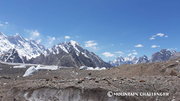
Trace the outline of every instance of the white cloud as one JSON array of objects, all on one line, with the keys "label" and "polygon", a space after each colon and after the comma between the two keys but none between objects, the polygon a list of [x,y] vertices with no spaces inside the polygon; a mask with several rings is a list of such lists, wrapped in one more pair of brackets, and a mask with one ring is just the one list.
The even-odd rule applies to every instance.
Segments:
[{"label": "white cloud", "polygon": [[126,52],[131,52],[131,50],[126,50]]},{"label": "white cloud", "polygon": [[[150,39],[150,40],[154,40],[156,38],[154,37],[160,36],[158,37],[163,37],[164,35],[163,33],[157,33],[157,34],[152,36]],[[166,38],[169,36],[165,35],[165,37]]]},{"label": "white cloud", "polygon": [[162,33],[157,33],[157,36],[163,37],[165,35]]},{"label": "white cloud", "polygon": [[10,24],[7,22],[5,22],[5,24]]},{"label": "white cloud", "polygon": [[25,31],[30,32],[29,30],[25,29],[24,28]]},{"label": "white cloud", "polygon": [[121,55],[125,54],[121,51],[116,51],[118,52],[114,52]]},{"label": "white cloud", "polygon": [[123,43],[120,43],[120,45],[123,45]]},{"label": "white cloud", "polygon": [[32,29],[31,33],[33,37],[36,37],[40,35],[40,34],[37,30],[33,31]]},{"label": "white cloud", "polygon": [[30,40],[34,40],[38,38],[39,36],[40,38],[40,33],[36,30],[30,30],[24,29],[24,31],[27,31],[25,32],[30,33],[30,37],[29,35],[30,39]]},{"label": "white cloud", "polygon": [[151,48],[152,48],[161,47],[157,45],[152,45]]},{"label": "white cloud", "polygon": [[78,38],[80,36],[75,36]]},{"label": "white cloud", "polygon": [[41,39],[38,39],[37,41],[38,45],[41,41]]},{"label": "white cloud", "polygon": [[130,56],[133,54],[131,53],[129,54],[127,55]]},{"label": "white cloud", "polygon": [[65,39],[70,39],[70,36],[65,36]]},{"label": "white cloud", "polygon": [[118,51],[116,52],[115,53],[123,54],[123,52],[121,51]]},{"label": "white cloud", "polygon": [[110,53],[111,52],[105,52],[102,54],[106,57],[113,57],[115,55]]},{"label": "white cloud", "polygon": [[114,46],[112,43],[111,46]]},{"label": "white cloud", "polygon": [[156,38],[152,37],[151,36],[150,40],[154,40]]},{"label": "white cloud", "polygon": [[95,46],[98,44],[93,42],[95,41],[93,40],[89,40],[91,41],[86,41],[85,43],[85,47],[97,48]]},{"label": "white cloud", "polygon": [[55,37],[46,36],[49,38],[49,43],[52,44],[55,39]]},{"label": "white cloud", "polygon": [[136,47],[143,47],[143,45],[139,44],[137,45],[134,46]]},{"label": "white cloud", "polygon": [[132,54],[136,55],[139,53],[135,52]]},{"label": "white cloud", "polygon": [[3,24],[0,24],[0,26],[3,26]]},{"label": "white cloud", "polygon": [[177,48],[170,48],[166,49],[170,51],[171,50],[177,50]]},{"label": "white cloud", "polygon": [[132,50],[135,51],[137,50]]}]

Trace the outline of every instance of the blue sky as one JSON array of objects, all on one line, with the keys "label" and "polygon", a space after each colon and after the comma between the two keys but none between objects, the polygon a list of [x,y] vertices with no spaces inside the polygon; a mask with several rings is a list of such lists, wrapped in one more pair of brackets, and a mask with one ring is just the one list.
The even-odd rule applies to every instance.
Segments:
[{"label": "blue sky", "polygon": [[82,47],[94,52],[104,60],[106,61],[115,59],[120,55],[127,57],[128,55],[135,56],[139,57],[145,54],[150,58],[153,53],[165,48],[168,49],[174,49],[179,51],[180,47],[179,43],[180,33],[180,14],[179,12],[180,8],[179,3],[180,5],[180,0],[0,0],[0,29],[6,36],[18,34],[28,39],[33,39],[39,42],[49,48],[53,45],[61,42],[73,40],[78,42]]}]

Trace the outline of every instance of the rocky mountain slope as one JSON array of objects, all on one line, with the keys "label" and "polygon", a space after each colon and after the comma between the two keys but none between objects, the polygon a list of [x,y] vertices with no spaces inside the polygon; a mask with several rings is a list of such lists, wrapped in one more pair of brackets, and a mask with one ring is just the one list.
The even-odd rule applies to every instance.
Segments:
[{"label": "rocky mountain slope", "polygon": [[10,49],[10,50],[6,52],[0,56],[0,60],[5,62],[14,63],[25,63],[26,59],[26,57],[22,56],[21,57],[16,49]]},{"label": "rocky mountain slope", "polygon": [[67,53],[63,51],[61,51],[57,54],[50,53],[49,55],[45,56],[42,54],[39,56],[28,61],[30,61],[29,63],[37,64],[52,65],[65,66],[70,67],[74,67],[79,68],[81,66],[98,67],[96,65],[90,58],[86,57],[81,53],[78,54],[78,57],[75,50],[70,51],[72,52]]},{"label": "rocky mountain slope", "polygon": [[[94,62],[97,67],[108,67],[106,68],[112,67],[111,65],[103,61],[99,56],[92,52],[90,52],[87,50],[82,48],[80,44],[75,41],[72,40],[69,42],[57,43],[59,44],[55,45],[50,49],[49,48],[49,52],[54,54],[58,54],[62,51],[67,52],[65,53],[70,53],[73,49],[78,57],[79,56],[80,56],[81,53],[81,58],[83,56],[92,60],[92,62]],[[46,53],[48,53],[47,51]]]},{"label": "rocky mountain slope", "polygon": [[157,52],[153,54],[150,60],[150,62],[160,62],[169,60],[169,59],[172,55],[173,54],[169,51],[165,49],[163,49],[159,52]]},{"label": "rocky mountain slope", "polygon": [[170,60],[173,60],[179,57],[180,57],[180,52],[178,52],[174,50],[173,49],[172,54],[170,58]]},{"label": "rocky mountain slope", "polygon": [[30,63],[42,64],[51,65],[66,66],[71,67],[75,67],[77,68],[81,66],[98,67],[104,67],[108,68],[112,67],[111,65],[105,62],[99,57],[94,53],[82,48],[78,43],[72,40],[69,42],[58,43],[58,44],[53,46],[51,49],[47,49],[46,51],[48,52],[45,52],[50,54],[42,54],[39,56],[28,61]]}]

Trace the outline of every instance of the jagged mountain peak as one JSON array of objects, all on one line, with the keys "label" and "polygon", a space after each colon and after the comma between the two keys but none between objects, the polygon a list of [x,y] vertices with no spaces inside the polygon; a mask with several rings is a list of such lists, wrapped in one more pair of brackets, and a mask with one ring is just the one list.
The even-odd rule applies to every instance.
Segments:
[{"label": "jagged mountain peak", "polygon": [[112,67],[111,65],[105,62],[98,56],[94,53],[82,48],[82,46],[77,42],[72,40],[69,42],[61,42],[63,43],[59,42],[56,46],[55,44],[51,49],[47,49],[45,53],[47,53],[46,57],[47,56],[49,56],[47,55],[51,53],[56,54],[58,54],[64,52],[68,53],[66,54],[70,54],[72,55],[76,54],[77,57],[80,57],[81,62],[83,62],[82,64],[86,61],[82,60],[83,57],[84,59],[84,57],[89,59],[97,65],[95,66],[102,67],[108,67],[106,68]]},{"label": "jagged mountain peak", "polygon": [[79,46],[81,45],[77,42],[73,40],[72,41],[71,39],[70,44],[74,46],[76,45],[80,45]]},{"label": "jagged mountain peak", "polygon": [[0,30],[0,36],[3,36],[1,35],[5,36]]},{"label": "jagged mountain peak", "polygon": [[7,36],[5,35],[0,31],[0,40],[5,39],[7,39]]},{"label": "jagged mountain peak", "polygon": [[178,51],[174,50],[173,49],[172,54],[176,54],[177,52]]},{"label": "jagged mountain peak", "polygon": [[161,49],[161,51],[159,52],[154,53],[151,58],[150,61],[151,62],[160,62],[169,60],[169,59],[172,55],[170,51],[166,49]]}]

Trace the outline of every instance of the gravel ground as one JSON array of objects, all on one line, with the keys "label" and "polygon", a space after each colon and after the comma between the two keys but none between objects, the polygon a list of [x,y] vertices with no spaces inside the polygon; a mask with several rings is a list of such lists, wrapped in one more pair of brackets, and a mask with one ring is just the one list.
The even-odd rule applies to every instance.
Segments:
[{"label": "gravel ground", "polygon": [[[75,101],[79,100],[88,101],[92,100],[95,101],[139,101],[180,101],[180,78],[178,70],[179,63],[175,62],[176,60],[171,61],[156,63],[152,63],[132,65],[124,65],[105,70],[97,71],[84,70],[80,70],[73,68],[65,69],[61,69],[54,71],[43,70],[35,73],[34,75],[26,77],[22,77],[28,67],[26,68],[17,69],[9,68],[13,66],[0,64],[1,71],[0,69],[0,101],[40,101],[39,99],[50,101],[67,101],[65,100]],[[158,95],[154,96],[140,96],[140,95],[147,92],[152,93],[160,93],[169,94],[166,96],[162,96]],[[122,96],[123,92],[126,93],[131,92],[131,93],[135,92],[139,95],[132,96]],[[115,94],[115,92],[120,92],[121,95],[113,95],[113,97],[110,97],[106,94],[111,91]],[[34,96],[39,94],[40,97]],[[44,91],[52,93],[45,93]],[[65,95],[62,97],[63,93]]]}]

